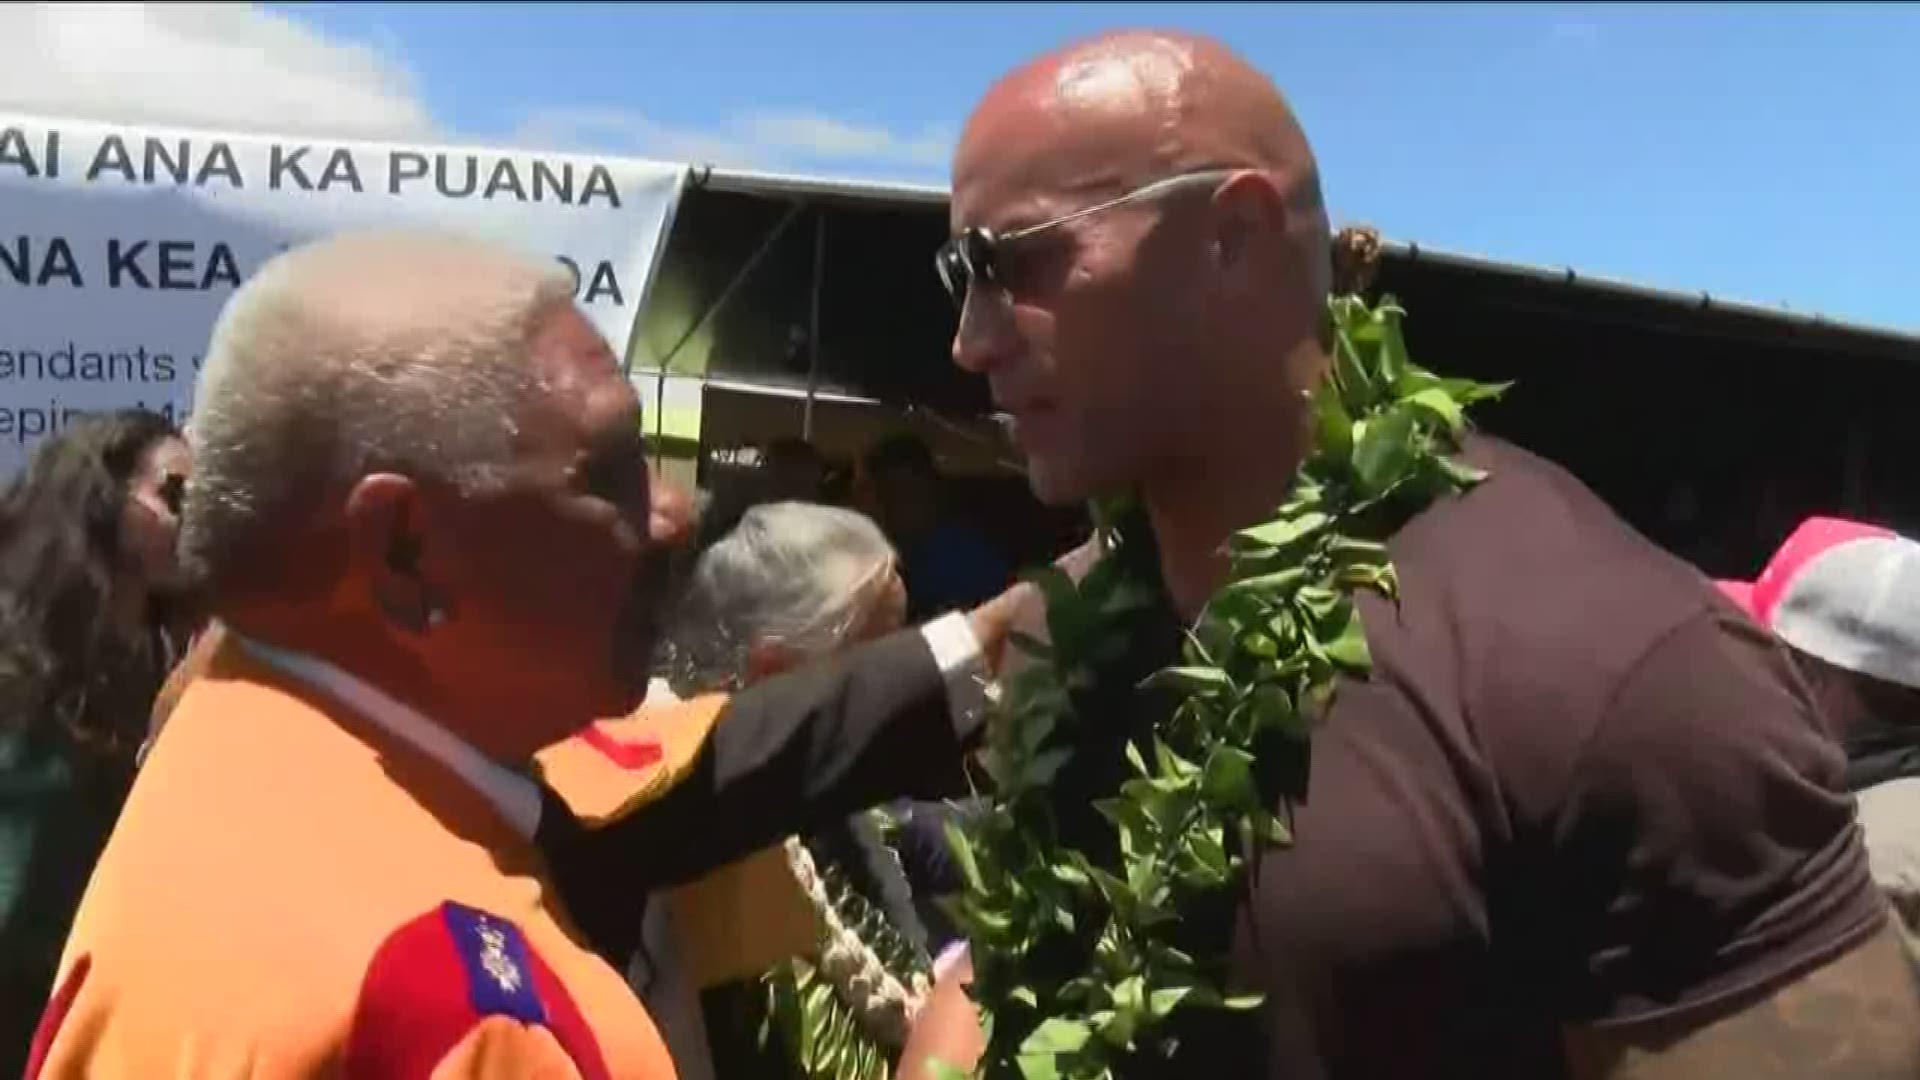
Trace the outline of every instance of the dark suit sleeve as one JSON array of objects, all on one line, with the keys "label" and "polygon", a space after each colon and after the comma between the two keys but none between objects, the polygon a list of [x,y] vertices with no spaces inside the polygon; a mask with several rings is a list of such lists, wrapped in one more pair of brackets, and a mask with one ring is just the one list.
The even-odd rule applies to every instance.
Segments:
[{"label": "dark suit sleeve", "polygon": [[584,830],[556,797],[548,793],[537,837],[570,913],[600,951],[624,963],[637,937],[642,898],[648,893],[683,884],[789,836],[810,834],[858,809],[898,798],[938,799],[964,791],[963,759],[981,724],[978,716],[953,717],[945,681],[921,632],[903,631],[816,665],[759,683],[733,697],[685,778],[653,803],[600,829]]}]

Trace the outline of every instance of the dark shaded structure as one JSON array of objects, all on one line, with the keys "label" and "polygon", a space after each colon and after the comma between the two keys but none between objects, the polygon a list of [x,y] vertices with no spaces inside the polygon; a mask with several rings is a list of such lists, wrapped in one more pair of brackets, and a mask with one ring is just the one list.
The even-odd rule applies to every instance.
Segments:
[{"label": "dark shaded structure", "polygon": [[[1480,413],[1483,426],[1566,465],[1654,539],[1713,573],[1751,573],[1798,519],[1812,512],[1838,512],[1920,530],[1920,489],[1904,471],[1920,454],[1920,427],[1906,417],[1920,388],[1920,337],[1590,278],[1389,244],[1375,288],[1398,296],[1409,311],[1408,334],[1416,360],[1443,372],[1517,382],[1509,396]],[[931,254],[946,232],[945,192],[696,170],[679,211],[636,339],[635,373],[655,367],[683,339],[703,353],[705,376],[738,389],[709,389],[702,448],[709,456],[741,441],[801,433],[808,386],[834,403],[816,406],[812,435],[832,457],[848,454],[829,432],[912,424],[934,439],[944,462],[967,476],[965,498],[1018,559],[1039,559],[1080,527],[1075,515],[1044,512],[1030,503],[990,425],[957,425],[937,418],[979,417],[989,407],[985,388],[946,359],[955,314],[932,273]],[[786,389],[773,413],[765,402],[733,410],[757,414],[756,431],[726,430],[726,395],[764,395],[768,387]],[[684,345],[668,370],[683,370]],[[765,430],[784,414],[787,430]],[[878,408],[879,419],[848,419]]]}]

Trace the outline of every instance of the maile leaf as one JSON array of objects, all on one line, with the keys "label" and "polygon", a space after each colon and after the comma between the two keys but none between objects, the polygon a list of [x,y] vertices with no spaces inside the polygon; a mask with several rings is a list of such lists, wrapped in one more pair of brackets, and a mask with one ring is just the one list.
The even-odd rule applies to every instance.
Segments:
[{"label": "maile leaf", "polygon": [[1223,670],[1213,667],[1185,666],[1162,669],[1143,682],[1143,688],[1154,689],[1169,689],[1188,692],[1201,692],[1231,687],[1231,681]]},{"label": "maile leaf", "polygon": [[1085,1046],[1091,1035],[1090,1026],[1083,1022],[1058,1018],[1049,1018],[1038,1025],[1035,1029],[1020,1045],[1019,1053],[1023,1056],[1068,1054],[1076,1052]]},{"label": "maile leaf", "polygon": [[1236,537],[1253,543],[1275,547],[1284,547],[1317,529],[1324,527],[1330,519],[1324,512],[1308,512],[1295,516],[1284,516],[1260,525],[1237,532]]},{"label": "maile leaf", "polygon": [[953,818],[944,821],[944,832],[956,865],[969,892],[977,893],[983,890],[983,883],[971,840]]},{"label": "maile leaf", "polygon": [[1395,409],[1369,424],[1353,450],[1352,465],[1362,492],[1368,495],[1379,495],[1403,474],[1413,459],[1414,452],[1411,442],[1415,430],[1411,412]]},{"label": "maile leaf", "polygon": [[1323,643],[1322,648],[1328,659],[1346,669],[1357,672],[1367,670],[1370,665],[1370,652],[1358,608],[1350,603],[1346,607],[1344,623],[1337,626],[1332,637]]},{"label": "maile leaf", "polygon": [[1464,413],[1461,405],[1443,390],[1435,388],[1418,391],[1405,399],[1406,403],[1430,413],[1444,424],[1450,434],[1457,435],[1464,427]]}]

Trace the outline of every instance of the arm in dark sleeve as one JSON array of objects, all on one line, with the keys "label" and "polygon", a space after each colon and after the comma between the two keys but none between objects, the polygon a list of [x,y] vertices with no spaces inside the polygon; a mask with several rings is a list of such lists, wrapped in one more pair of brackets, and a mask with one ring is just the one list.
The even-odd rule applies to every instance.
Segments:
[{"label": "arm in dark sleeve", "polygon": [[1612,704],[1580,752],[1552,840],[1561,878],[1580,885],[1565,898],[1566,1017],[1574,1075],[1582,1077],[1883,1076],[1896,1058],[1904,1069],[1920,1066],[1900,1025],[1862,1026],[1861,1016],[1898,1015],[1909,1031],[1920,1018],[1910,977],[1887,978],[1876,940],[1886,925],[1885,908],[1872,887],[1850,802],[1841,789],[1842,761],[1784,651],[1757,627],[1710,610],[1668,632],[1619,684]]},{"label": "arm in dark sleeve", "polygon": [[624,957],[636,930],[640,896],[659,889],[681,885],[791,835],[811,833],[855,810],[901,797],[938,798],[964,790],[963,759],[981,724],[980,709],[956,709],[948,683],[954,672],[943,672],[923,631],[903,631],[821,663],[762,682],[734,696],[684,778],[656,801],[602,828],[585,831],[551,792],[543,809],[538,840],[570,911],[599,948]]}]

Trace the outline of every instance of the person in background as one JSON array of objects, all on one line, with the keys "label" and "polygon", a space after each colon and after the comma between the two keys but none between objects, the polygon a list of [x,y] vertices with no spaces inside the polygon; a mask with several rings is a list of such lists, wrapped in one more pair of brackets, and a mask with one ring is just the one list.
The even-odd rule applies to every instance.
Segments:
[{"label": "person in background", "polygon": [[[662,1080],[675,1074],[654,1028],[607,956],[630,956],[638,896],[690,880],[855,806],[952,787],[983,719],[984,692],[1009,616],[995,606],[886,637],[824,669],[776,679],[726,700],[667,707],[693,736],[651,745],[606,736],[600,718],[630,716],[643,701],[665,589],[663,540],[674,524],[657,514],[636,395],[554,265],[486,244],[427,232],[343,234],[278,255],[232,296],[217,322],[199,384],[180,550],[224,638],[167,718],[82,898],[28,1057],[27,1075],[50,1080],[106,1075],[565,1077]],[[586,753],[637,784],[633,797],[586,791],[554,776],[579,769],[546,755],[558,748]]]},{"label": "person in background", "polygon": [[1837,518],[1815,517],[1800,524],[1753,582],[1721,581],[1720,588],[1756,620],[1787,644],[1847,757],[1845,784],[1856,800],[1871,872],[1891,899],[1911,946],[1920,935],[1920,543],[1881,527]]},{"label": "person in background", "polygon": [[1006,590],[1012,574],[1005,559],[978,529],[950,514],[945,499],[946,483],[927,444],[911,432],[902,432],[877,443],[860,461],[864,495],[874,515],[901,553],[901,571],[909,595],[908,618],[916,620],[972,606]]},{"label": "person in background", "polygon": [[72,914],[131,784],[150,706],[192,627],[175,552],[181,499],[191,453],[169,421],[148,411],[130,410],[84,417],[44,440],[0,496],[0,1074],[19,1076],[35,1018],[49,993]]},{"label": "person in background", "polygon": [[[666,635],[674,691],[685,698],[747,686],[893,632],[905,624],[906,598],[892,546],[871,520],[854,511],[798,502],[778,502],[750,508],[733,530],[703,553]],[[877,910],[907,953],[925,956],[929,942],[900,861],[883,838],[872,813],[863,810],[805,838],[806,856],[842,876],[863,905]],[[791,1070],[793,1062],[766,1059],[754,1047],[766,996],[757,981],[709,991],[715,1058],[722,1076],[767,1075]],[[817,878],[812,869],[801,869],[796,878]],[[844,1003],[851,989],[839,986],[835,992]],[[885,1049],[887,1060],[900,1050],[897,1042]],[[871,943],[858,942],[849,946],[872,951]],[[795,1053],[796,1047],[780,1047],[774,1052]],[[790,858],[804,855],[789,846]]]},{"label": "person in background", "polygon": [[764,453],[761,467],[764,471],[764,480],[759,493],[760,501],[769,503],[786,502],[823,503],[828,474],[826,461],[812,444],[803,439],[788,437],[771,441]]}]

